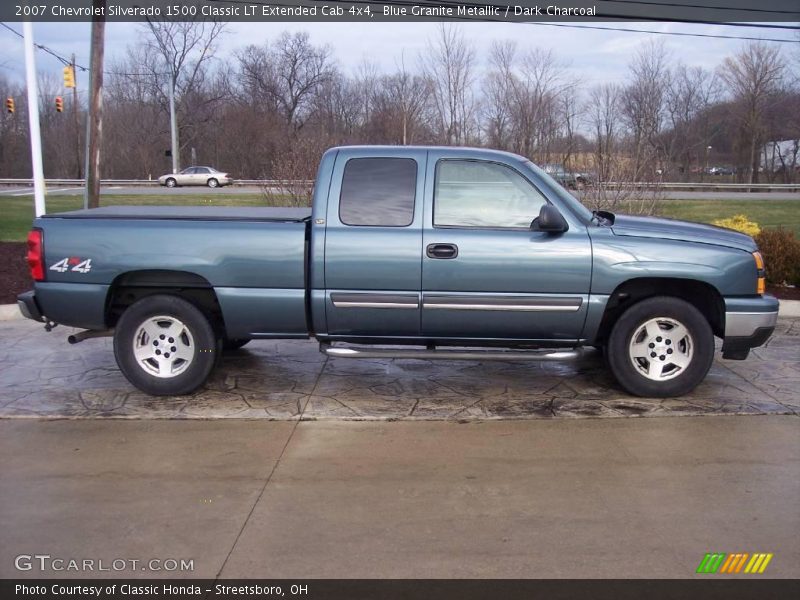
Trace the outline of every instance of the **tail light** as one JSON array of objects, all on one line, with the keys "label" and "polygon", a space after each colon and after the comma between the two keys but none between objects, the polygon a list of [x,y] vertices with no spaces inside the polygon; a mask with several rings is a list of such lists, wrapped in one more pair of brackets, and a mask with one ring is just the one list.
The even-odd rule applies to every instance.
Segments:
[{"label": "tail light", "polygon": [[39,229],[34,229],[29,232],[27,240],[27,261],[30,271],[31,276],[34,281],[43,281],[45,277],[44,275],[43,236],[43,232]]},{"label": "tail light", "polygon": [[756,293],[760,295],[765,293],[766,289],[765,282],[765,266],[763,258],[760,252],[753,252],[752,254],[755,261],[757,272],[757,288]]}]

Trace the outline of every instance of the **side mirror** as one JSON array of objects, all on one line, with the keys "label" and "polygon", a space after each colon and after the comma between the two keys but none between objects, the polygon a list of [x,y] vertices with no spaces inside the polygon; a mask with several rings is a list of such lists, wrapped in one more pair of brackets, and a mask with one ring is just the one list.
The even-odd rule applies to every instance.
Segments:
[{"label": "side mirror", "polygon": [[562,233],[568,231],[568,224],[557,208],[550,204],[544,204],[540,210],[539,216],[532,221],[531,226],[532,231],[552,233]]}]

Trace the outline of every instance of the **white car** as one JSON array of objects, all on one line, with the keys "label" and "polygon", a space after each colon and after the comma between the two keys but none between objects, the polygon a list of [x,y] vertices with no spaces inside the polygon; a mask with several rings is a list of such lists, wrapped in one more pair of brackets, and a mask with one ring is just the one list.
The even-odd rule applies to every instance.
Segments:
[{"label": "white car", "polygon": [[172,188],[178,186],[189,186],[193,185],[202,186],[213,188],[224,186],[233,183],[233,179],[226,173],[221,172],[211,167],[201,166],[193,166],[184,169],[178,173],[163,175],[158,180],[160,185]]}]

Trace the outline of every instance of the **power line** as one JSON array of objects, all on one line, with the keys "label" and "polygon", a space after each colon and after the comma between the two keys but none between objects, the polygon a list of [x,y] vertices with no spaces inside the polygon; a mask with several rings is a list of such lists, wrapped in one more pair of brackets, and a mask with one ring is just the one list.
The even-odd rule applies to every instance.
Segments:
[{"label": "power line", "polygon": [[[57,59],[65,65],[69,65],[73,64],[69,60],[47,47],[43,45],[34,43],[34,46]],[[6,23],[0,22],[0,24],[9,31],[17,35],[20,39],[25,37],[20,33],[9,26]],[[83,70],[87,70],[85,68],[81,67]]]},{"label": "power line", "polygon": [[[625,28],[595,25],[584,25],[546,22],[542,21],[510,20],[500,18],[482,17],[478,18],[453,16],[449,19],[473,22],[496,22],[531,25],[583,29],[589,29],[609,31],[690,37],[785,43],[797,43],[795,39],[763,38],[748,36],[737,36],[718,34],[709,34],[682,32],[659,31],[635,28]],[[406,1],[354,0],[330,0],[337,3],[358,4],[367,4],[409,6],[420,6],[417,2]],[[267,3],[254,0],[209,0],[216,2],[224,2],[236,4],[246,4],[267,5]],[[737,25],[723,22],[684,21],[665,19],[663,21],[695,24],[718,25]],[[458,7],[459,3],[431,2],[426,4],[446,7],[450,4]],[[272,6],[288,6],[275,3],[271,3]],[[800,30],[798,27],[790,27],[794,30]],[[311,0],[316,3],[322,0]],[[493,5],[481,5],[490,7]]]},{"label": "power line", "polygon": [[[162,75],[169,74],[165,72],[147,73],[128,73],[103,70],[105,75],[137,77],[148,77],[152,75]],[[71,60],[64,57],[46,46],[39,44],[33,44],[39,49],[55,57],[66,66],[73,64]],[[7,23],[0,22],[2,26],[22,39],[23,35],[6,24]],[[84,72],[89,72],[88,68],[76,62],[74,66]]]},{"label": "power line", "polygon": [[[648,16],[647,21],[680,23],[700,25],[712,25],[730,27],[759,28],[776,29],[795,31],[800,31],[800,27],[796,25],[780,25],[769,23],[748,23],[725,21],[668,17]],[[422,0],[422,4],[438,7],[456,8],[462,6],[484,6],[497,9],[498,14],[508,10],[508,5],[484,4],[475,4],[468,2],[456,2],[445,0]],[[597,13],[595,17],[607,20],[640,21],[642,17],[631,15],[604,13]],[[407,1],[387,1],[355,0],[352,4],[367,4],[398,5],[412,6],[419,3]],[[656,2],[646,2],[646,0],[636,0],[647,4],[660,5]],[[623,0],[600,0],[604,1],[612,1],[623,2]],[[346,0],[332,0],[336,2],[348,1]],[[311,0],[318,3],[323,0]],[[533,23],[530,21],[520,21],[527,23]],[[685,7],[689,5],[678,5]]]},{"label": "power line", "polygon": [[726,7],[697,4],[685,4],[661,1],[645,0],[598,0],[601,2],[625,4],[631,4],[655,6],[664,6],[678,8],[727,11],[746,12],[766,14],[773,14],[800,15],[800,11],[779,10],[742,7]]}]

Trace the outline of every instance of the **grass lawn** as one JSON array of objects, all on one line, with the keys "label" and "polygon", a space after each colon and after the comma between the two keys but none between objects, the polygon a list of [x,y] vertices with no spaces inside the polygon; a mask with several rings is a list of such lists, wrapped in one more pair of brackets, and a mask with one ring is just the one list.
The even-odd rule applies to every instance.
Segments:
[{"label": "grass lawn", "polygon": [[664,200],[659,207],[660,216],[698,222],[709,223],[717,219],[726,218],[739,214],[745,214],[749,220],[758,223],[761,228],[776,228],[780,226],[794,231],[796,237],[800,238],[800,201],[788,200],[756,200],[727,199],[723,200]]},{"label": "grass lawn", "polygon": [[[112,195],[101,197],[101,205],[188,205],[193,204],[236,206],[265,206],[264,198],[259,194],[238,194],[225,196],[221,194],[198,194],[189,196],[163,195]],[[34,213],[32,196],[16,197],[0,196],[0,241],[25,241],[32,222]],[[83,197],[79,195],[47,195],[46,200],[47,213],[55,213],[83,208]]]},{"label": "grass lawn", "polygon": [[[725,218],[738,214],[745,214],[749,220],[757,222],[762,228],[782,226],[792,230],[800,238],[800,201],[786,200],[758,200],[725,199],[721,200],[663,200],[659,212],[661,216],[708,223],[716,219]],[[200,193],[192,196],[158,195],[107,195],[100,200],[105,205],[186,205],[190,204],[255,206],[264,205],[265,201],[260,194],[238,194],[232,195]],[[33,200],[31,196],[19,197],[0,197],[0,241],[25,241],[33,216]],[[82,208],[82,196],[51,195],[46,198],[47,213],[58,212]]]}]

